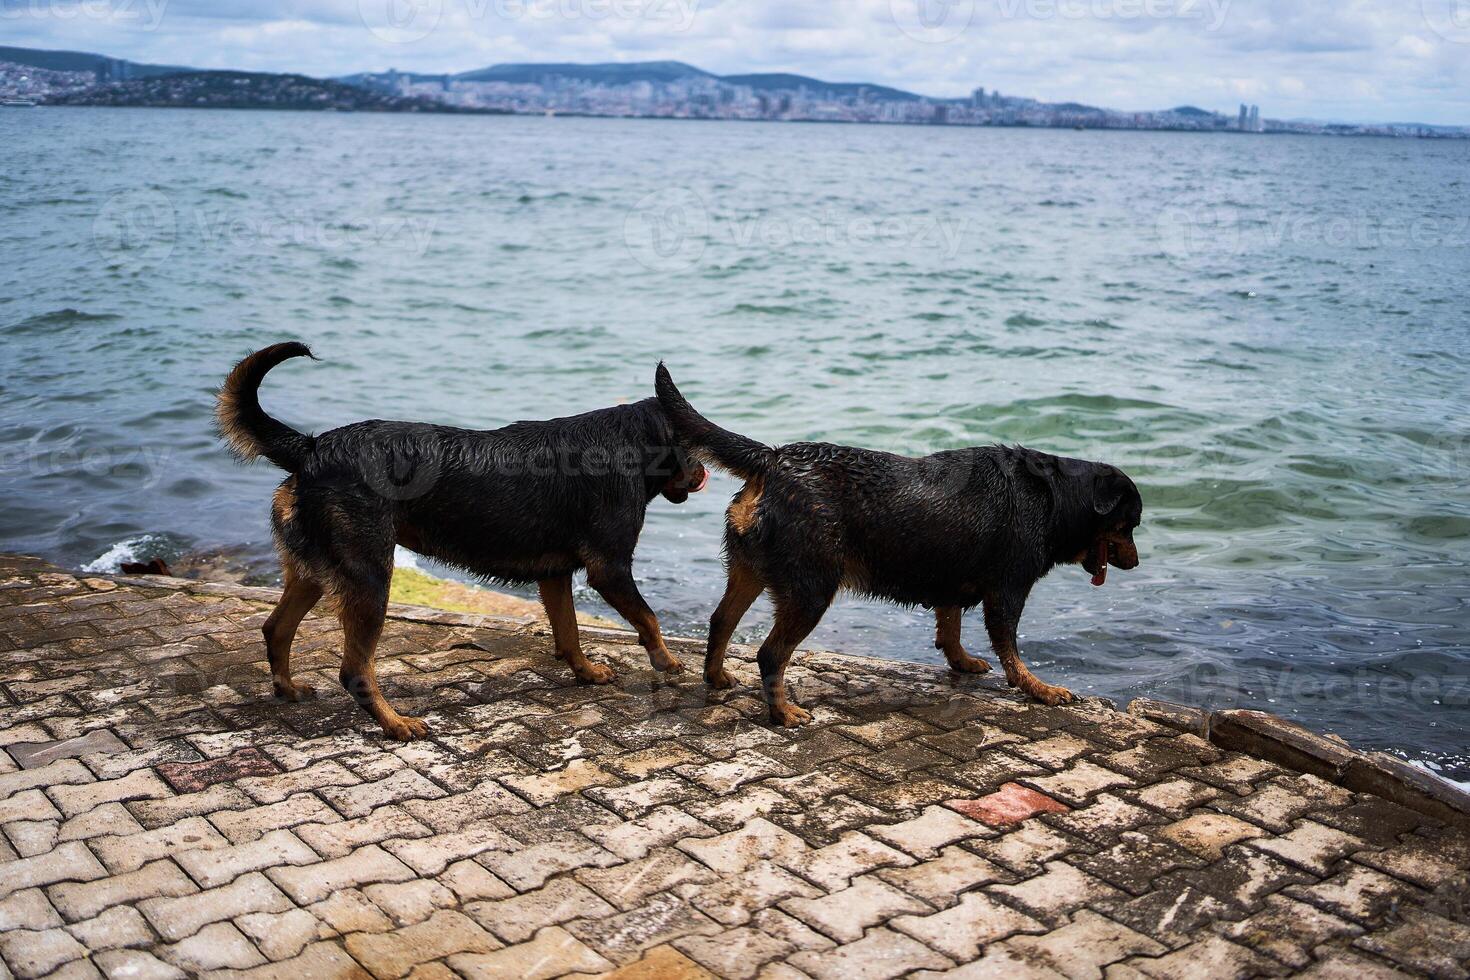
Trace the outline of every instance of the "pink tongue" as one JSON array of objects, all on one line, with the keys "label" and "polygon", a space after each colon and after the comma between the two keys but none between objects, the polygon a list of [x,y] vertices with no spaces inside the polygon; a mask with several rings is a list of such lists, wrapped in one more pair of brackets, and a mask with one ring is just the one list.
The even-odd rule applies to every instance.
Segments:
[{"label": "pink tongue", "polygon": [[689,492],[694,492],[696,493],[704,489],[708,481],[708,470],[706,469],[702,471],[700,482]]},{"label": "pink tongue", "polygon": [[1105,540],[1099,539],[1095,547],[1095,559],[1096,571],[1091,579],[1091,585],[1096,586],[1101,586],[1105,583],[1107,571],[1107,545]]}]

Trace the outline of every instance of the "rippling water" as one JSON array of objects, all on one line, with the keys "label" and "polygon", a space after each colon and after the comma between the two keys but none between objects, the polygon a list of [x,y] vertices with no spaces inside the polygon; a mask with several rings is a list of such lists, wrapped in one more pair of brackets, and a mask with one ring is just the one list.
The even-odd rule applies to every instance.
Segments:
[{"label": "rippling water", "polygon": [[[123,541],[166,553],[223,545],[268,555],[267,503],[276,472],[229,463],[210,431],[211,392],[236,357],[271,340],[303,338],[324,360],[281,368],[264,388],[269,409],[315,431],[365,417],[424,419],[475,427],[571,413],[649,394],[654,361],[663,356],[696,406],[728,426],[770,442],[820,438],[913,453],[998,440],[1117,463],[1144,492],[1143,566],[1093,590],[1080,570],[1060,569],[1037,587],[1023,623],[1025,655],[1041,676],[1087,694],[1260,707],[1469,775],[1470,343],[1470,144],[1325,138],[519,118],[477,118],[93,109],[0,110],[0,140],[13,151],[0,179],[0,449],[4,458],[0,544],[80,567]],[[720,475],[686,506],[652,505],[636,570],[670,632],[699,633],[721,589],[720,514],[734,481]],[[813,645],[937,663],[926,614],[843,598],[810,640]],[[745,621],[742,638],[758,638],[769,619],[763,603]],[[985,648],[977,615],[966,626],[972,651]]]}]

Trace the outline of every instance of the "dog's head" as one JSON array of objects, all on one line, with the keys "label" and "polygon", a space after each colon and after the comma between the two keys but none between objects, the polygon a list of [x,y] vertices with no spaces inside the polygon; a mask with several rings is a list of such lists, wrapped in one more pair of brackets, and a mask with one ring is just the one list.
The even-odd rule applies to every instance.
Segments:
[{"label": "dog's head", "polygon": [[704,466],[681,448],[675,448],[672,452],[672,471],[667,477],[660,488],[659,493],[672,503],[679,504],[685,502],[690,494],[701,491],[708,481],[708,473]]},{"label": "dog's head", "polygon": [[1088,546],[1074,558],[1092,577],[1092,584],[1099,587],[1105,583],[1108,564],[1128,571],[1139,564],[1138,550],[1133,539],[1133,531],[1141,522],[1142,505],[1141,496],[1132,480],[1116,468],[1106,464],[1091,464],[1095,471],[1091,475],[1090,488],[1082,493],[1084,501],[1090,500],[1092,512],[1090,522],[1084,518],[1084,526],[1090,523]]}]

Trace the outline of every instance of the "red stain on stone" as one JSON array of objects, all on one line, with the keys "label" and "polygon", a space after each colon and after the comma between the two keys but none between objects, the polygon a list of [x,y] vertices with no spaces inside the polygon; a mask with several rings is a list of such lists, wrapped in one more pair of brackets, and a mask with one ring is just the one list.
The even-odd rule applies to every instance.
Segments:
[{"label": "red stain on stone", "polygon": [[1000,790],[987,796],[972,800],[951,800],[946,804],[951,808],[967,816],[993,826],[1004,826],[1016,824],[1041,813],[1069,811],[1068,806],[1044,794],[1012,782],[1004,784]]},{"label": "red stain on stone", "polygon": [[245,748],[222,758],[190,763],[166,763],[158,765],[156,769],[178,793],[197,792],[217,783],[230,782],[243,777],[274,775],[280,770],[256,748]]}]

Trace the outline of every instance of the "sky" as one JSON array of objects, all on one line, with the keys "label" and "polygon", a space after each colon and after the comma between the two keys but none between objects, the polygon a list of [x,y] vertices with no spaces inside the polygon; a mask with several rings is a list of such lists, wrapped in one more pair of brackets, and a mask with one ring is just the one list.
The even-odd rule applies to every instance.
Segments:
[{"label": "sky", "polygon": [[324,75],[392,69],[452,73],[504,62],[680,60],[719,74],[787,70],[831,81],[872,81],[935,96],[962,96],[977,86],[1050,101],[1075,101],[1131,111],[1189,104],[1233,113],[1240,102],[1259,104],[1265,117],[1470,124],[1470,0],[0,0],[0,44],[89,51],[145,62]]}]

